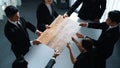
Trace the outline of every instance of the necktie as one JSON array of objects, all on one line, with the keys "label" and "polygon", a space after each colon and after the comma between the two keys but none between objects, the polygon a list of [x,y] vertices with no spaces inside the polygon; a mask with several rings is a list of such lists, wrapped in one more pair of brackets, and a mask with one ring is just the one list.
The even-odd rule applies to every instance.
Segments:
[{"label": "necktie", "polygon": [[21,31],[25,34],[26,37],[28,37],[28,36],[22,25],[17,22],[17,25]]},{"label": "necktie", "polygon": [[17,25],[20,29],[24,29],[23,28],[17,21]]},{"label": "necktie", "polygon": [[24,31],[23,26],[22,28],[22,24],[21,26],[17,21],[17,24],[20,29],[20,30]]}]

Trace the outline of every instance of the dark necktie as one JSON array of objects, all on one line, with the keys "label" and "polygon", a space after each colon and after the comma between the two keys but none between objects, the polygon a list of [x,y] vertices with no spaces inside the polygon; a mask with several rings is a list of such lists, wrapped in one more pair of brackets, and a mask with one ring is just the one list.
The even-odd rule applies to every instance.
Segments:
[{"label": "dark necktie", "polygon": [[27,38],[28,36],[22,25],[17,22],[17,24],[19,28],[26,36]]},{"label": "dark necktie", "polygon": [[17,24],[20,30],[24,31],[25,32],[22,26],[23,25],[20,25],[17,21]]},{"label": "dark necktie", "polygon": [[20,25],[17,21],[18,28],[19,27],[22,31],[23,29],[22,25]]}]

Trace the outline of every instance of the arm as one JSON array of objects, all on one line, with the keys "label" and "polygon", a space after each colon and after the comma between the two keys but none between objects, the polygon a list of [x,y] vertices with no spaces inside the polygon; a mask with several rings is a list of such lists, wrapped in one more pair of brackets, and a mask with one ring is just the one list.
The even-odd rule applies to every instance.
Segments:
[{"label": "arm", "polygon": [[[35,33],[38,37],[42,34],[42,32],[36,29],[34,25],[33,25],[29,22],[25,21],[25,19],[24,18],[20,18],[20,21],[22,21],[22,23],[25,27],[26,28],[30,29],[31,31]],[[39,40],[35,39],[32,43],[35,45],[37,45],[41,43]]]},{"label": "arm", "polygon": [[59,50],[54,50],[55,52],[53,56],[52,55],[52,59],[50,59],[50,61],[48,63],[45,67],[46,68],[52,68],[55,63],[55,60],[57,56],[59,56],[60,53]]},{"label": "arm", "polygon": [[73,64],[76,62],[76,58],[74,58],[72,51],[70,47],[70,43],[67,43],[67,48],[69,49],[70,55],[71,60]]},{"label": "arm", "polygon": [[72,41],[76,44],[79,50],[81,51],[80,48],[80,43],[73,37],[72,36]]},{"label": "arm", "polygon": [[69,16],[74,12],[77,7],[81,4],[82,0],[76,0],[76,1],[72,6],[67,12],[66,14]]},{"label": "arm", "polygon": [[26,28],[30,29],[31,31],[35,33],[37,29],[36,28],[36,27],[29,22],[27,21],[22,17],[20,19],[21,24]]},{"label": "arm", "polygon": [[58,15],[58,14],[53,8],[54,16],[57,17]]},{"label": "arm", "polygon": [[[95,40],[87,36],[80,33],[76,33],[76,36],[79,38],[85,38],[83,39],[88,38],[94,42],[97,42],[97,40]],[[80,45],[81,46],[80,44],[76,44],[78,47],[80,51],[81,49]],[[73,41],[74,41],[74,40],[73,39]]]},{"label": "arm", "polygon": [[106,8],[106,0],[100,0],[100,6],[101,10],[99,11],[98,18],[100,19],[102,16]]},{"label": "arm", "polygon": [[103,25],[104,26],[106,26],[106,23],[104,22],[100,23],[88,22],[90,23],[85,22],[81,22],[79,25],[79,26],[84,27],[92,28],[99,29],[104,29]]},{"label": "arm", "polygon": [[21,18],[20,21],[22,21],[24,26],[29,29],[33,32],[36,33],[37,36],[39,36],[43,33],[41,31],[37,30],[37,29],[34,25],[27,21],[23,18]]},{"label": "arm", "polygon": [[81,53],[84,52],[84,48],[82,47],[82,43],[81,42],[79,43],[73,36],[72,38],[73,42],[77,45],[78,48]]},{"label": "arm", "polygon": [[55,63],[55,59],[50,59],[50,60],[46,66],[44,67],[47,68],[52,68]]},{"label": "arm", "polygon": [[37,27],[40,31],[44,31],[46,29],[45,26],[48,22],[46,20],[46,15],[48,18],[48,11],[45,9],[47,9],[46,5],[42,2],[38,5],[36,12],[37,23]]}]

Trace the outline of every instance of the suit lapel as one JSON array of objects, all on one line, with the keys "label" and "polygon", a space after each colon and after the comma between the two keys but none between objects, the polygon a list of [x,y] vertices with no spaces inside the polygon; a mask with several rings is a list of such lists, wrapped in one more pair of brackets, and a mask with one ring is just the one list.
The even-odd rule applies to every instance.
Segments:
[{"label": "suit lapel", "polygon": [[20,23],[22,28],[21,30],[28,38],[28,34],[26,28],[26,27],[21,19],[20,21],[19,19],[19,23]]}]

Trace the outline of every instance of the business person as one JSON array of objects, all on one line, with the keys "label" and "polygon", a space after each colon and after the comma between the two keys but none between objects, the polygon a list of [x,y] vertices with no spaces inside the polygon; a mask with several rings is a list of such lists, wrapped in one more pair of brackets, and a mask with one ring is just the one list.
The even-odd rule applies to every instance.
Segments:
[{"label": "business person", "polygon": [[[22,54],[24,56],[29,50],[30,45],[31,47],[30,40],[30,39],[28,35],[27,28],[31,30],[31,31],[35,33],[39,36],[40,36],[42,32],[41,32],[34,27],[31,23],[27,21],[22,17],[20,17],[19,12],[17,8],[11,5],[9,6],[7,6],[4,11],[5,11],[5,13],[7,17],[8,18],[6,23],[5,26],[4,31],[6,38],[10,41],[11,45],[11,48],[14,53],[16,57],[17,58],[21,56]],[[35,40],[34,39],[33,44],[39,44],[42,42],[37,41],[39,40]]]},{"label": "business person", "polygon": [[37,21],[37,27],[40,31],[44,31],[46,28],[50,28],[50,26],[49,26],[52,22],[58,15],[56,11],[54,9],[52,5],[53,0],[42,0],[42,2],[38,5],[36,13]]},{"label": "business person", "polygon": [[[112,10],[114,11],[110,11],[108,14],[108,19],[107,17],[106,22],[100,23],[80,23],[80,26],[84,27],[88,26],[88,28],[92,28],[101,29],[102,31],[102,32],[98,40],[91,39],[94,43],[94,44],[96,51],[97,62],[98,61],[95,65],[98,66],[95,68],[105,68],[106,59],[108,59],[112,54],[114,47],[115,44],[119,38],[119,29],[120,15],[120,11],[116,10]],[[84,38],[85,36],[85,35],[78,33],[75,34],[80,38]]]},{"label": "business person", "polygon": [[82,5],[79,11],[78,12],[78,16],[80,19],[87,20],[96,21],[94,22],[99,22],[99,18],[100,20],[106,8],[106,0],[76,0],[75,2],[69,9],[64,16],[64,17],[69,16],[71,15],[80,4],[82,4]]},{"label": "business person", "polygon": [[46,68],[52,68],[53,66],[56,62],[55,60],[57,56],[59,56],[60,53],[59,50],[53,50],[55,51],[53,57],[52,55],[52,59],[50,59],[48,63],[45,67]]},{"label": "business person", "polygon": [[73,68],[94,68],[94,59],[93,46],[93,42],[88,38],[81,40],[80,44],[76,39],[72,37],[73,42],[76,44],[80,52],[80,53],[77,57],[77,58],[74,57],[72,51],[71,46],[70,48],[70,43],[67,43],[67,48],[69,49],[70,55],[71,60],[73,64]]}]

